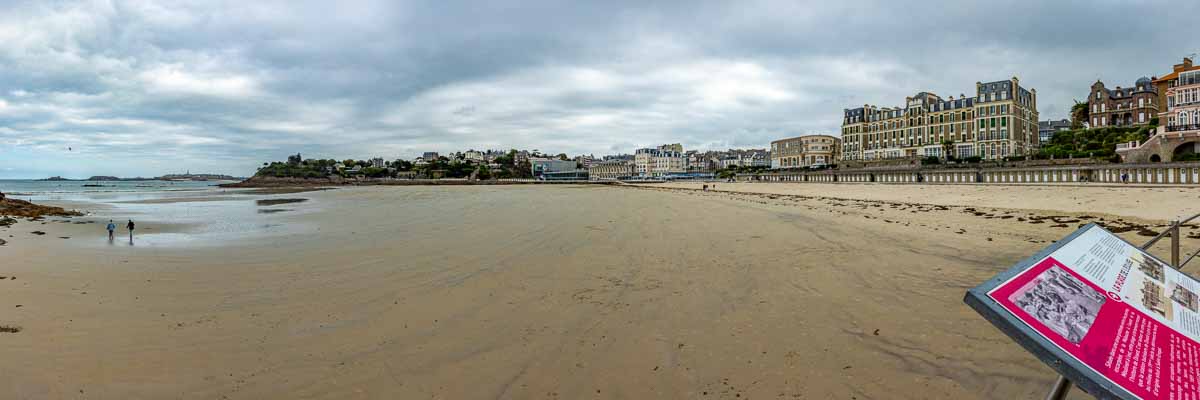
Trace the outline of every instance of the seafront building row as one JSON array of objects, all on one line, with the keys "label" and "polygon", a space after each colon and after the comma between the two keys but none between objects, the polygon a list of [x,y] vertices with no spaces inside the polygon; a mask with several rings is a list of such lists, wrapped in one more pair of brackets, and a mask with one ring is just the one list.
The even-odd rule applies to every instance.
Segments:
[{"label": "seafront building row", "polygon": [[[679,143],[636,149],[634,154],[602,157],[580,156],[572,162],[557,162],[519,151],[513,161],[533,163],[534,177],[571,179],[586,176],[593,180],[705,178],[733,167],[754,167],[775,170],[866,169],[881,166],[921,169],[917,159],[959,160],[994,168],[1002,164],[997,162],[1029,159],[1058,132],[1078,128],[1157,126],[1147,140],[1116,145],[1116,153],[1124,163],[1150,163],[1195,160],[1200,152],[1200,69],[1187,57],[1167,75],[1137,78],[1130,86],[1109,87],[1099,79],[1088,88],[1086,104],[1072,111],[1072,120],[1040,121],[1037,89],[1023,86],[1019,78],[975,83],[975,91],[946,98],[924,90],[905,98],[900,106],[880,106],[869,104],[843,110],[840,135],[813,134],[771,141],[769,149],[732,150],[720,152],[685,151]],[[468,151],[449,159],[489,163],[502,153]],[[439,157],[437,153],[427,153],[415,163]],[[846,179],[862,180],[862,175]]]},{"label": "seafront building row", "polygon": [[[627,161],[629,173],[618,177],[653,178],[676,177],[711,177],[714,171],[734,167],[768,167],[770,163],[770,156],[768,151],[761,149],[731,149],[727,151],[685,151],[680,143],[662,145],[655,148],[636,149],[632,160]],[[627,170],[617,162],[610,162],[592,169],[599,172],[594,179],[613,179],[615,174]]]}]

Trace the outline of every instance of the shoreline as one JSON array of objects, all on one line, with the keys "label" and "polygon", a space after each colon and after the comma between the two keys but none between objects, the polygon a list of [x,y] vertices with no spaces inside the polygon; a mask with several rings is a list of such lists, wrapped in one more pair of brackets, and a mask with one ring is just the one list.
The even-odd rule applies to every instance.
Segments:
[{"label": "shoreline", "polygon": [[428,179],[372,179],[364,180],[342,179],[276,178],[252,178],[240,182],[217,185],[222,188],[266,188],[309,187],[317,188],[326,187],[383,186],[492,186],[515,185],[608,185],[616,183],[605,181],[547,181],[525,180],[490,180]]}]

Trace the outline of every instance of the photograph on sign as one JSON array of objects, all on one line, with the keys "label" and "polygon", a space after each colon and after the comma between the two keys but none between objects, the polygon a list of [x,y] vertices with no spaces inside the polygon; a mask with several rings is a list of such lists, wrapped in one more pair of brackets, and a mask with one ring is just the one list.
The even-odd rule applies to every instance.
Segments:
[{"label": "photograph on sign", "polygon": [[997,285],[987,293],[1003,310],[1100,377],[1141,399],[1200,399],[1200,299],[1196,294],[1200,283],[1098,226],[1091,226],[1042,258]]},{"label": "photograph on sign", "polygon": [[1072,343],[1079,343],[1090,329],[1106,297],[1056,266],[1047,270],[1015,292],[1009,299],[1027,313]]}]

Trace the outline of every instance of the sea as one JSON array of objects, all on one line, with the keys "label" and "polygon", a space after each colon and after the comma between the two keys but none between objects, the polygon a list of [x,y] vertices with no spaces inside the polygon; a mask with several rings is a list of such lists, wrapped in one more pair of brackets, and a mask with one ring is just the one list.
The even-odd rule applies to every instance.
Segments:
[{"label": "sea", "polygon": [[161,180],[129,181],[73,181],[17,180],[0,180],[0,191],[13,198],[35,201],[84,201],[99,197],[126,197],[145,198],[141,194],[153,194],[167,192],[179,192],[211,190],[221,183],[230,183],[226,181],[165,181]]},{"label": "sea", "polygon": [[[136,220],[141,227],[136,242],[140,247],[181,246],[217,246],[232,240],[242,241],[307,231],[312,228],[291,218],[317,209],[312,202],[267,206],[259,204],[258,200],[277,198],[306,198],[305,194],[287,195],[254,194],[243,189],[229,189],[216,186],[230,181],[72,181],[0,180],[0,189],[7,197],[82,211],[85,216],[72,218],[76,221],[92,221],[100,226],[109,220]],[[102,240],[87,240],[80,243],[98,246],[112,244]],[[98,228],[96,238],[103,239],[103,230]]]}]

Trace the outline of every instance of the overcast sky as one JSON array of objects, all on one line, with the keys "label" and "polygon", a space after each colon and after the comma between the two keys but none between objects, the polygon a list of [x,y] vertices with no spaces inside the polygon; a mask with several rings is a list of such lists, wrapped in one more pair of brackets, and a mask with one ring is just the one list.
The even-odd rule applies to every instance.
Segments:
[{"label": "overcast sky", "polygon": [[763,148],[773,139],[813,133],[838,134],[842,109],[866,103],[898,107],[905,96],[924,90],[945,96],[973,93],[975,82],[1019,77],[1023,86],[1037,88],[1042,119],[1064,118],[1073,99],[1084,99],[1093,80],[1129,87],[1139,76],[1165,74],[1181,57],[1200,50],[1195,29],[1200,2],[1132,1],[906,2],[884,1],[474,1],[122,1],[0,1],[0,179],[99,175],[146,176],[185,171],[250,175],[262,161],[284,159],[289,152],[324,158],[411,158],[425,151],[522,148],[554,153],[628,153],[638,147],[680,142],[688,149]]}]

